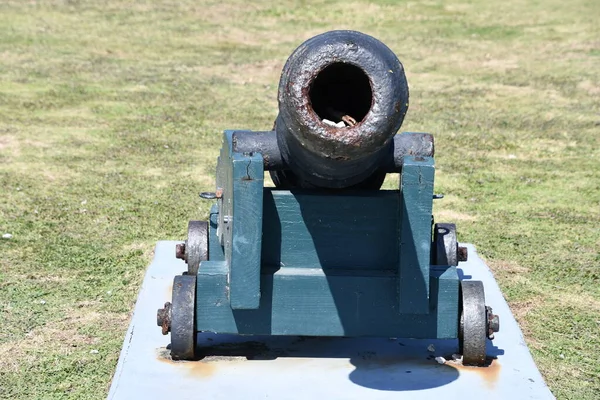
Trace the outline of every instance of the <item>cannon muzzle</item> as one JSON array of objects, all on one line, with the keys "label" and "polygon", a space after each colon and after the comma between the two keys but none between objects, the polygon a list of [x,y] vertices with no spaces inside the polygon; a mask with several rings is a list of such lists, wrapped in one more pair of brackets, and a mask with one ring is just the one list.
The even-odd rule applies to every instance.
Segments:
[{"label": "cannon muzzle", "polygon": [[265,169],[270,170],[274,183],[281,188],[363,188],[376,189],[381,186],[387,172],[399,172],[404,155],[434,156],[433,136],[419,133],[397,135],[408,109],[409,92],[403,66],[393,52],[379,40],[360,32],[343,30],[327,32],[313,37],[299,46],[288,59],[282,71],[278,92],[279,111],[273,132],[240,132],[233,137],[234,150],[238,152],[260,152],[263,156]]},{"label": "cannon muzzle", "polygon": [[379,170],[383,160],[390,153],[392,138],[400,128],[408,108],[408,87],[403,67],[393,52],[379,40],[356,31],[330,31],[307,40],[294,51],[283,68],[278,91],[279,113],[276,123],[277,140],[283,159],[300,181],[320,187],[341,188],[356,185],[368,179],[383,179],[372,175]]}]

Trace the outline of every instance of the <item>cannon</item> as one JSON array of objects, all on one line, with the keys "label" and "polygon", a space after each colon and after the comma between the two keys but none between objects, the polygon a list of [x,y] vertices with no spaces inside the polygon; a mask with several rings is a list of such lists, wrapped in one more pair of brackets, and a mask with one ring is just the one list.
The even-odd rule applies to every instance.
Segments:
[{"label": "cannon", "polygon": [[[409,91],[403,66],[391,50],[376,38],[354,31],[330,31],[307,40],[294,51],[283,68],[278,90],[279,112],[272,131],[225,130],[216,170],[216,191],[201,193],[201,197],[214,202],[207,221],[189,221],[187,241],[176,245],[176,257],[185,260],[188,269],[173,279],[172,300],[157,312],[157,323],[165,334],[171,334],[170,354],[174,360],[195,360],[203,353],[197,346],[197,336],[203,332],[246,335],[276,335],[456,339],[465,364],[481,366],[486,365],[486,343],[499,329],[498,316],[486,305],[482,282],[460,279],[458,264],[467,259],[467,249],[458,245],[455,224],[433,222],[432,209],[434,198],[434,141],[430,133],[399,132],[408,109]],[[399,173],[399,183],[396,190],[380,189],[387,173]],[[265,187],[265,171],[269,172],[275,187]]]}]

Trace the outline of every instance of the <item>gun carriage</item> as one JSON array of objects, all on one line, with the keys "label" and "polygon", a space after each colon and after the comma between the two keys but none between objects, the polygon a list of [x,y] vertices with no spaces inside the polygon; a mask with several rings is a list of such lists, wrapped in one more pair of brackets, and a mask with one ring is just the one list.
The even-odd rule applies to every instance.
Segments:
[{"label": "gun carriage", "polygon": [[[172,301],[158,311],[158,325],[171,336],[171,352],[173,359],[192,360],[199,356],[195,338],[202,332],[248,335],[358,336],[457,339],[464,364],[484,365],[486,360],[486,340],[498,331],[498,318],[486,304],[482,282],[459,279],[458,263],[467,259],[467,251],[457,243],[455,224],[433,222],[432,209],[434,194],[434,140],[429,133],[399,132],[408,108],[409,93],[404,68],[392,51],[373,37],[353,31],[331,31],[309,39],[294,51],[284,66],[278,89],[279,112],[272,131],[225,130],[216,173],[216,191],[200,195],[214,201],[208,221],[189,221],[187,240],[176,247],[176,255],[187,262],[188,270],[174,279]],[[400,173],[397,190],[380,190],[387,173]],[[268,171],[276,187],[264,187],[264,171]]]}]

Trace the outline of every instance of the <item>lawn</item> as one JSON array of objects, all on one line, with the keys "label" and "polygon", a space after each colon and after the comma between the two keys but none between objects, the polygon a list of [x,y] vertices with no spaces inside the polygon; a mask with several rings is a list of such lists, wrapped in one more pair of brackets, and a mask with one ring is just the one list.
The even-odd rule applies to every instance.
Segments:
[{"label": "lawn", "polygon": [[591,0],[423,1],[179,1],[72,0],[40,1],[0,0],[0,233],[13,235],[0,240],[0,318],[6,323],[0,334],[0,398],[105,399],[140,284],[157,239],[184,239],[188,219],[206,218],[209,205],[198,198],[198,192],[212,190],[221,131],[228,128],[269,129],[277,113],[276,93],[280,70],[288,55],[306,38],[331,29],[355,29],[372,35],[386,43],[404,63],[411,91],[410,108],[402,130],[432,132],[436,139],[436,192],[446,196],[435,204],[436,220],[458,223],[460,241],[473,242],[492,269],[522,329],[539,368],[557,399],[600,399],[600,361],[594,349],[600,348],[600,22],[600,2]]}]

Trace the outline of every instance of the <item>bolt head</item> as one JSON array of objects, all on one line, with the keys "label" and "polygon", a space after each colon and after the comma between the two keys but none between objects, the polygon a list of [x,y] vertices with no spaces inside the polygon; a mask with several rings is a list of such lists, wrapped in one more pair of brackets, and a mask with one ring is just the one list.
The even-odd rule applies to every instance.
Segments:
[{"label": "bolt head", "polygon": [[185,244],[181,243],[176,245],[175,254],[177,259],[180,259],[185,260]]},{"label": "bolt head", "polygon": [[490,327],[493,331],[494,332],[498,332],[499,330],[499,319],[498,315],[492,315],[492,318],[490,322]]},{"label": "bolt head", "polygon": [[458,249],[457,254],[458,260],[459,262],[463,262],[468,260],[468,251],[467,247],[459,246]]},{"label": "bolt head", "polygon": [[162,334],[165,335],[170,332],[171,326],[171,310],[172,306],[170,302],[166,302],[164,305],[164,308],[157,310],[157,325],[162,328]]},{"label": "bolt head", "polygon": [[494,339],[494,333],[499,331],[499,316],[494,314],[492,308],[488,306],[486,306],[487,328],[487,335],[490,340]]}]

